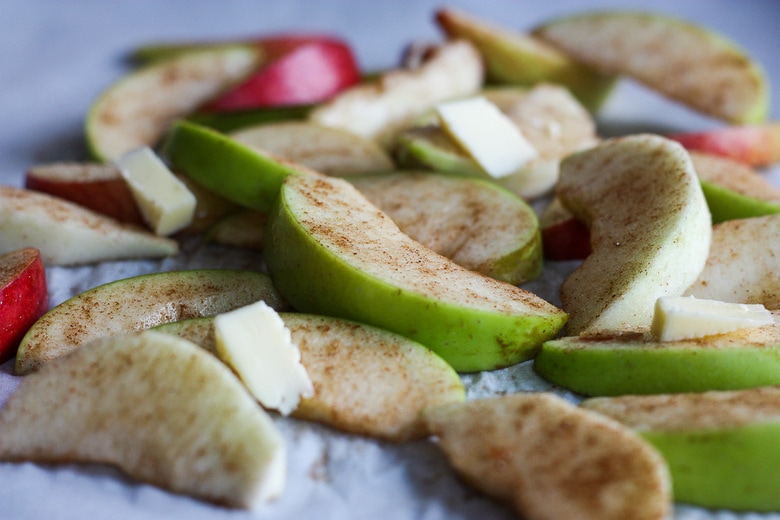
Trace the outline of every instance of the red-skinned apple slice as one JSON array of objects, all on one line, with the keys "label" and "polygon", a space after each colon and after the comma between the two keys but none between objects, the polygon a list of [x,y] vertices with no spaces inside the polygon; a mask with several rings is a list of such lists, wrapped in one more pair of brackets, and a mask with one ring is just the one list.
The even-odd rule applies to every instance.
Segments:
[{"label": "red-skinned apple slice", "polygon": [[763,124],[731,126],[706,131],[674,133],[668,135],[668,137],[681,143],[686,149],[698,151],[726,157],[756,167],[761,167],[780,162],[780,120]]},{"label": "red-skinned apple slice", "polygon": [[542,239],[544,258],[553,261],[582,260],[590,254],[591,250],[589,230],[585,224],[573,216],[562,204],[558,198],[553,198],[541,213],[539,222]]},{"label": "red-skinned apple slice", "polygon": [[274,51],[282,53],[284,49],[293,47],[286,53],[262,67],[243,82],[208,103],[204,109],[214,111],[229,111],[271,106],[312,104],[327,100],[343,90],[359,82],[361,77],[355,56],[348,45],[339,41],[321,40],[297,45],[293,42],[278,42],[278,48]]},{"label": "red-skinned apple slice", "polygon": [[35,165],[25,172],[25,188],[47,193],[70,201],[122,222],[145,226],[143,218],[129,188],[117,167],[112,164],[66,162]]},{"label": "red-skinned apple slice", "polygon": [[0,364],[14,357],[20,340],[29,328],[48,309],[48,296],[46,275],[40,252],[34,248],[23,248],[0,256]]}]

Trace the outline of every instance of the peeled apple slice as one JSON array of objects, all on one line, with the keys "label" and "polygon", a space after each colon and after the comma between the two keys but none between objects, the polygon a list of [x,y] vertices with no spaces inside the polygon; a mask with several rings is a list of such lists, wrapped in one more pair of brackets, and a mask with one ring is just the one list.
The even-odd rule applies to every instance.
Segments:
[{"label": "peeled apple slice", "polygon": [[760,327],[775,322],[772,315],[762,304],[745,304],[724,302],[716,300],[699,299],[688,296],[678,296],[676,297],[662,297],[657,300],[653,322],[651,328],[651,333],[661,341],[671,341],[698,338],[706,336],[725,333],[744,328]]},{"label": "peeled apple slice", "polygon": [[104,161],[114,160],[126,153],[141,146],[155,146],[175,119],[188,115],[205,102],[246,77],[260,64],[262,57],[256,48],[249,46],[225,46],[217,48],[187,53],[135,70],[105,90],[90,108],[86,121],[86,136],[91,153],[96,159]]},{"label": "peeled apple slice", "polygon": [[233,368],[250,391],[264,407],[277,410],[286,416],[297,407],[301,397],[312,397],[314,389],[304,366],[300,362],[300,352],[291,339],[290,331],[276,311],[260,300],[255,303],[214,316],[214,329],[216,350],[219,357]]},{"label": "peeled apple slice", "polygon": [[231,507],[248,508],[279,495],[283,489],[286,473],[286,452],[284,440],[271,419],[255,402],[232,373],[218,360],[187,340],[158,332],[146,331],[141,333],[98,340],[24,378],[0,412],[0,460],[17,462],[28,461],[43,463],[97,463],[113,465],[131,477],[169,490]]}]

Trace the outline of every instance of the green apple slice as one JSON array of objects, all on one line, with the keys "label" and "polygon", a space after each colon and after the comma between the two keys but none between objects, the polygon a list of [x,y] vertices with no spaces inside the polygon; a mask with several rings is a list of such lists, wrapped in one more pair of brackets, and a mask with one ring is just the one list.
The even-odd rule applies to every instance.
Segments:
[{"label": "green apple slice", "polygon": [[416,242],[400,231],[390,218],[373,205],[350,184],[342,179],[323,176],[298,175],[287,177],[275,206],[269,215],[264,252],[269,272],[279,290],[298,311],[345,318],[388,329],[417,341],[432,349],[459,371],[475,371],[507,366],[531,358],[543,341],[556,335],[566,321],[565,313],[532,293],[463,268]]},{"label": "green apple slice", "polygon": [[[418,343],[386,330],[343,319],[307,314],[281,312],[281,316],[301,354],[301,360],[315,387],[315,395],[303,399],[291,416],[301,419],[319,422],[345,432],[399,442],[422,438],[428,434],[420,413],[423,409],[440,404],[465,401],[465,391],[459,375],[436,354]],[[163,324],[154,329],[183,337],[218,355],[214,341],[213,320],[207,317]]]},{"label": "green apple slice", "polygon": [[7,461],[31,461],[43,463],[96,463],[113,465],[131,477],[169,490],[231,507],[248,508],[279,495],[284,485],[286,472],[285,443],[270,417],[259,407],[227,367],[189,341],[159,332],[146,332],[97,340],[25,377],[0,412],[0,459]]},{"label": "green apple slice", "polygon": [[91,153],[98,160],[107,161],[114,160],[133,149],[143,146],[154,147],[173,121],[190,113],[205,102],[249,75],[260,64],[261,56],[256,48],[239,45],[188,53],[135,70],[122,78],[103,92],[90,108],[86,121],[86,136]]},{"label": "green apple slice", "polygon": [[287,121],[302,121],[308,118],[309,113],[314,109],[316,105],[292,105],[288,106],[276,106],[253,109],[245,109],[220,112],[196,111],[185,118],[194,123],[209,127],[221,132],[231,132],[257,125]]},{"label": "green apple slice", "polygon": [[619,337],[603,338],[565,337],[545,342],[534,360],[533,369],[547,380],[559,386],[583,395],[594,396],[610,396],[628,394],[652,394],[717,390],[730,390],[780,384],[780,325],[774,324],[687,340],[661,341],[649,336],[630,338]]},{"label": "green apple slice", "polygon": [[624,520],[628,519],[661,520],[668,518],[672,508],[671,484],[666,463],[655,449],[632,430],[604,416],[578,407],[551,393],[523,393],[443,405],[425,410],[423,417],[456,471],[476,489],[509,505],[523,518],[535,519]]},{"label": "green apple slice", "polygon": [[599,73],[596,69],[584,65],[537,37],[481,20],[469,14],[450,8],[443,8],[436,12],[435,19],[442,30],[451,38],[462,38],[471,42],[480,52],[485,62],[487,80],[492,83],[530,86],[542,83],[552,83],[562,85],[572,92],[589,111],[596,112],[606,100],[616,81],[615,75]]},{"label": "green apple slice", "polygon": [[776,214],[750,218],[731,220],[717,224],[713,227],[710,251],[703,270],[693,284],[686,290],[686,295],[735,303],[762,304],[771,309],[780,309],[780,278],[776,275],[780,269],[780,247],[776,238],[780,232],[780,214]]},{"label": "green apple slice", "polygon": [[762,67],[733,42],[712,30],[673,17],[652,13],[614,11],[586,13],[555,19],[537,28],[532,34],[555,46],[575,59],[606,74],[623,74],[631,77],[664,95],[711,116],[735,123],[759,122],[765,120],[769,110],[767,81]]},{"label": "green apple slice", "polygon": [[415,240],[464,267],[513,284],[518,284],[537,278],[542,272],[542,249],[537,217],[532,207],[510,192],[486,180],[429,173],[397,172],[399,173],[354,177],[348,180],[370,201],[389,216],[401,230]]},{"label": "green apple slice", "polygon": [[570,315],[567,334],[616,334],[649,330],[657,298],[666,295],[681,295],[701,273],[708,255],[712,230],[710,213],[689,155],[680,144],[648,133],[607,140],[591,149],[571,155],[563,161],[556,194],[567,209],[589,226],[592,252],[563,283],[560,291],[563,307]]},{"label": "green apple slice", "polygon": [[261,300],[277,310],[284,310],[288,305],[277,291],[268,276],[260,272],[224,269],[206,269],[152,273],[121,279],[95,287],[70,298],[50,310],[33,325],[21,341],[16,360],[15,371],[20,376],[34,371],[53,359],[78,349],[83,344],[93,339],[146,329],[162,323],[200,316],[214,315]]},{"label": "green apple slice", "polygon": [[27,247],[36,247],[40,252],[44,263],[48,265],[76,265],[111,260],[167,257],[179,254],[179,245],[175,240],[155,235],[144,228],[123,223],[64,199],[45,193],[8,186],[0,186],[0,254]]},{"label": "green apple slice", "polygon": [[231,201],[243,206],[262,211],[268,211],[277,195],[283,179],[290,174],[298,174],[304,166],[285,162],[217,131],[185,120],[180,120],[174,124],[165,140],[161,153],[169,160],[173,167],[183,172],[201,185]]},{"label": "green apple slice", "polygon": [[754,169],[739,162],[727,158],[700,152],[689,152],[698,175],[712,215],[713,224],[733,219],[753,217],[780,213],[780,190]]},{"label": "green apple slice", "polygon": [[777,511],[780,507],[780,497],[777,492],[777,469],[780,464],[780,388],[776,386],[745,390],[644,396],[600,397],[586,400],[581,404],[585,408],[608,416],[633,429],[659,450],[668,463],[672,477],[674,497],[677,501],[714,509],[725,509],[749,511]]},{"label": "green apple slice", "polygon": [[359,173],[383,172],[394,169],[394,165],[386,151],[373,141],[339,129],[327,127],[304,121],[287,121],[276,123],[268,123],[245,128],[228,134],[234,139],[246,145],[264,152],[301,164],[324,174],[342,176]]},{"label": "green apple slice", "polygon": [[542,84],[528,90],[508,89],[490,89],[485,91],[485,97],[495,103],[518,127],[539,155],[512,174],[496,179],[489,176],[436,124],[411,127],[399,134],[395,150],[399,162],[408,167],[423,167],[439,171],[457,173],[490,179],[525,199],[533,199],[549,193],[558,179],[560,159],[572,153],[593,146],[598,142],[595,125],[592,117],[563,87]]}]

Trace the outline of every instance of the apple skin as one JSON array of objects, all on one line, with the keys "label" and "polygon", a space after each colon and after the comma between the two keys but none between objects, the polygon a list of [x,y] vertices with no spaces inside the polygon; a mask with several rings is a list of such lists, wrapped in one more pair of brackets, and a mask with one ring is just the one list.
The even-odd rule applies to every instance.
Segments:
[{"label": "apple skin", "polygon": [[53,163],[30,167],[25,174],[25,188],[43,192],[65,199],[122,222],[147,227],[128,185],[122,177],[120,171],[113,164],[87,163]]},{"label": "apple skin", "polygon": [[667,137],[680,143],[688,150],[704,152],[725,157],[756,167],[763,167],[780,162],[780,122],[770,122],[762,124],[730,126],[706,131],[668,134]]},{"label": "apple skin", "polygon": [[303,105],[317,103],[328,99],[345,89],[360,82],[361,76],[357,62],[351,49],[347,44],[336,41],[322,40],[299,44],[295,41],[287,42],[278,42],[274,53],[283,53],[287,48],[291,50],[261,68],[244,81],[206,104],[203,110],[221,112],[284,105]]},{"label": "apple skin", "polygon": [[0,256],[0,364],[16,356],[17,347],[23,336],[36,320],[46,312],[49,301],[45,268],[39,251],[34,248],[23,248]]},{"label": "apple skin", "polygon": [[265,236],[264,255],[273,283],[296,310],[348,319],[391,330],[427,346],[460,372],[496,369],[532,358],[542,342],[557,335],[568,317],[564,312],[538,297],[513,285],[492,279],[461,267],[405,236],[391,220],[344,180],[320,175],[295,175],[286,177],[279,197],[269,215]]}]

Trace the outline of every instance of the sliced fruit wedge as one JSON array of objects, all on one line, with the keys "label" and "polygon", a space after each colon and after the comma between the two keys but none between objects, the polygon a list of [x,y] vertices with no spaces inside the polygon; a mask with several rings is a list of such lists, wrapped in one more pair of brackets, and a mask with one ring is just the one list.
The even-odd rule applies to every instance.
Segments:
[{"label": "sliced fruit wedge", "polygon": [[546,41],[577,60],[606,74],[621,74],[632,77],[658,92],[706,114],[729,122],[742,123],[765,121],[769,110],[767,81],[762,67],[733,42],[711,29],[698,26],[674,17],[652,13],[613,11],[609,12],[592,12],[558,18],[542,25],[533,31],[534,35]]},{"label": "sliced fruit wedge", "polygon": [[245,46],[227,46],[221,48],[183,54],[177,57],[152,64],[129,73],[104,91],[90,108],[85,125],[86,137],[92,155],[100,161],[111,161],[140,146],[154,147],[163,136],[173,121],[192,112],[205,102],[249,75],[259,64],[261,57],[256,48]]},{"label": "sliced fruit wedge", "polygon": [[524,393],[443,405],[425,410],[423,417],[456,471],[475,488],[508,504],[523,518],[538,519],[624,520],[628,518],[647,520],[664,520],[671,511],[671,487],[668,468],[659,453],[638,435],[618,422],[576,406],[551,393]]},{"label": "sliced fruit wedge", "polygon": [[667,462],[672,476],[674,497],[677,501],[714,509],[724,509],[748,511],[777,511],[780,507],[776,483],[777,470],[780,460],[780,388],[773,386],[754,389],[724,392],[686,393],[670,395],[606,397],[585,400],[581,406],[619,421],[634,430],[659,450]]},{"label": "sliced fruit wedge", "polygon": [[660,341],[650,336],[627,338],[620,337],[598,338],[566,337],[549,341],[544,344],[534,361],[534,370],[547,380],[563,388],[588,396],[609,396],[629,394],[651,394],[741,389],[780,384],[780,327],[775,324],[688,340]]},{"label": "sliced fruit wedge", "polygon": [[542,264],[541,239],[536,215],[532,207],[510,192],[486,180],[420,172],[399,172],[390,174],[355,177],[348,179],[365,197],[390,217],[401,230],[415,240],[464,267],[512,284],[519,284],[536,278],[541,274]]},{"label": "sliced fruit wedge", "polygon": [[701,273],[708,255],[712,230],[710,213],[688,153],[676,142],[650,134],[637,134],[605,141],[591,149],[571,155],[561,163],[561,176],[555,192],[564,206],[589,227],[592,252],[584,261],[561,285],[560,294],[563,307],[570,315],[567,331],[569,335],[588,334],[609,335],[650,330],[656,298],[667,295],[681,295]]},{"label": "sliced fruit wedge", "polygon": [[215,222],[204,234],[204,240],[208,243],[213,243],[231,247],[262,251],[265,224],[268,217],[265,213],[249,209],[243,209],[228,215]]},{"label": "sliced fruit wedge", "polygon": [[0,412],[0,460],[17,462],[110,464],[135,479],[178,493],[232,507],[251,508],[282,493],[286,475],[286,451],[283,438],[268,415],[258,406],[227,367],[189,341],[159,332],[146,331],[141,333],[97,340],[25,377]]},{"label": "sliced fruit wedge", "polygon": [[264,255],[274,284],[298,311],[336,316],[388,329],[417,341],[432,349],[459,371],[475,371],[507,366],[532,357],[542,342],[556,335],[566,321],[566,315],[559,309],[535,295],[510,284],[492,279],[461,267],[409,238],[381,211],[344,180],[320,175],[294,175],[286,178],[268,221]]},{"label": "sliced fruit wedge", "polygon": [[16,359],[15,371],[19,375],[30,373],[53,359],[78,349],[83,344],[93,339],[143,330],[162,323],[195,317],[213,315],[261,300],[279,311],[288,307],[274,287],[269,277],[263,273],[252,271],[208,269],[199,270],[160,272],[121,279],[89,289],[61,303],[49,311],[32,326],[22,340]]},{"label": "sliced fruit wedge", "polygon": [[[300,419],[320,422],[342,431],[397,442],[403,442],[424,437],[428,432],[419,413],[428,407],[451,402],[465,401],[465,390],[458,374],[444,361],[424,346],[394,333],[348,320],[308,314],[282,312],[281,316],[301,354],[301,360],[315,387],[314,396],[303,399],[292,415]],[[217,352],[214,342],[212,318],[200,318],[158,325],[155,330],[176,334],[196,343],[213,353]]]},{"label": "sliced fruit wedge", "polygon": [[44,263],[48,265],[67,265],[84,264],[110,260],[164,257],[179,254],[178,242],[168,238],[156,236],[143,228],[119,222],[111,218],[68,201],[45,193],[8,186],[0,186],[0,254],[26,247],[36,247],[40,252]]},{"label": "sliced fruit wedge", "polygon": [[678,141],[690,150],[722,156],[755,167],[761,167],[780,162],[780,120],[761,124],[731,126],[707,131],[667,134],[669,138]]},{"label": "sliced fruit wedge", "polygon": [[468,40],[479,50],[485,61],[486,79],[490,83],[532,86],[541,83],[552,83],[562,85],[572,92],[589,111],[596,112],[606,100],[616,81],[615,75],[603,74],[574,60],[570,56],[535,36],[482,20],[470,14],[451,8],[442,8],[436,12],[435,19],[440,28],[451,38],[462,38]]},{"label": "sliced fruit wedge", "polygon": [[352,174],[391,171],[395,166],[386,151],[373,141],[346,131],[302,121],[289,121],[285,122],[257,125],[229,133],[230,137],[248,146],[303,165],[325,174],[343,176]]},{"label": "sliced fruit wedge", "polygon": [[720,223],[713,227],[710,251],[704,268],[697,279],[686,291],[685,295],[737,303],[762,304],[771,309],[780,309],[780,279],[777,275],[780,269],[780,250],[776,238],[780,232],[780,214],[733,220]]},{"label": "sliced fruit wedge", "polygon": [[39,251],[34,248],[24,248],[0,255],[0,363],[4,363],[15,356],[20,341],[32,324],[48,309],[49,301],[46,271]]}]

